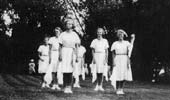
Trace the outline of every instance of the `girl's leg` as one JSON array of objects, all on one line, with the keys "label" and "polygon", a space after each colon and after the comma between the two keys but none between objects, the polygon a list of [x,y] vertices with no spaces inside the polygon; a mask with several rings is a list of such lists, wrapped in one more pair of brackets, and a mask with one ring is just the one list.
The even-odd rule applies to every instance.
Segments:
[{"label": "girl's leg", "polygon": [[46,86],[46,82],[44,80],[45,73],[41,73],[40,76],[41,74],[41,78],[42,86],[40,87],[44,88]]},{"label": "girl's leg", "polygon": [[100,86],[102,83],[102,73],[97,73],[97,84]]},{"label": "girl's leg", "polygon": [[99,88],[99,90],[104,91],[103,86],[102,88],[103,82],[103,73],[97,73],[98,82]]},{"label": "girl's leg", "polygon": [[67,93],[72,93],[71,87],[72,83],[72,73],[64,73],[63,75],[64,85],[65,89],[64,92]]},{"label": "girl's leg", "polygon": [[124,81],[120,81],[120,87],[122,90],[124,82]]},{"label": "girl's leg", "polygon": [[41,79],[42,83],[45,82],[44,79],[45,73],[41,73]]},{"label": "girl's leg", "polygon": [[99,83],[98,85],[99,81],[99,76],[97,72],[96,86],[94,89],[94,91],[98,91],[99,89]]},{"label": "girl's leg", "polygon": [[63,84],[65,88],[68,84],[67,80],[68,81],[67,73],[63,73]]},{"label": "girl's leg", "polygon": [[69,76],[68,83],[69,93],[72,93],[72,88],[71,90],[72,86],[72,82],[73,76],[72,78],[72,73],[68,73],[68,78]]},{"label": "girl's leg", "polygon": [[77,76],[76,79],[75,83],[78,84],[79,84],[79,76]]},{"label": "girl's leg", "polygon": [[68,86],[67,88],[68,84],[68,80],[67,73],[63,73],[63,81],[64,89],[64,93],[68,93]]},{"label": "girl's leg", "polygon": [[124,81],[121,81],[120,84],[120,90],[123,95],[124,93],[123,89],[124,83]]},{"label": "girl's leg", "polygon": [[117,92],[115,93],[120,94],[124,94],[123,89],[123,87],[124,81],[117,81]]},{"label": "girl's leg", "polygon": [[76,76],[75,79],[74,87],[76,87],[80,88],[79,81],[79,76]]},{"label": "girl's leg", "polygon": [[120,81],[116,81],[116,87],[118,91],[120,88]]},{"label": "girl's leg", "polygon": [[116,89],[116,94],[120,94],[120,81],[116,81],[116,85],[117,91]]},{"label": "girl's leg", "polygon": [[96,86],[94,90],[97,91],[99,90],[102,84],[102,75],[103,77],[102,73],[97,73],[97,82]]},{"label": "girl's leg", "polygon": [[56,72],[52,72],[52,82],[53,86],[55,84],[57,84],[57,73]]},{"label": "girl's leg", "polygon": [[53,83],[52,89],[56,89],[58,90],[62,89],[58,86],[57,77],[57,72],[53,72],[52,75],[53,80],[52,78],[52,85]]}]

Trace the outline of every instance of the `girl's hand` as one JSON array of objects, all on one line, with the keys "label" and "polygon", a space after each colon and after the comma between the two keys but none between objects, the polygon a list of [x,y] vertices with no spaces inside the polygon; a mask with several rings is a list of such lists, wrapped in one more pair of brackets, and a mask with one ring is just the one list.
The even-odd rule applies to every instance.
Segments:
[{"label": "girl's hand", "polygon": [[135,38],[135,34],[131,34],[131,38],[134,39]]},{"label": "girl's hand", "polygon": [[96,62],[97,61],[93,60],[93,64],[96,64]]},{"label": "girl's hand", "polygon": [[78,62],[78,57],[76,57],[76,62]]},{"label": "girl's hand", "polygon": [[59,57],[59,61],[62,61],[62,57],[60,55]]},{"label": "girl's hand", "polygon": [[49,65],[51,62],[51,57],[49,60]]}]

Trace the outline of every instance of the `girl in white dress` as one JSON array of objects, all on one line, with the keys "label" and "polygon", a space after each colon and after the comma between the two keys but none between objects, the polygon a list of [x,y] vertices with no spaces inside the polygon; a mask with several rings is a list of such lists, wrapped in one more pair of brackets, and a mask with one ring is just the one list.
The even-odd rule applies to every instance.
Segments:
[{"label": "girl in white dress", "polygon": [[[63,81],[65,82],[63,82],[65,89],[64,88],[64,93],[72,93],[72,80],[73,66],[74,60],[75,58],[73,57],[76,57],[76,61],[78,61],[77,51],[77,47],[80,42],[80,38],[79,37],[73,30],[73,21],[74,20],[70,19],[66,21],[66,31],[62,32],[60,36],[59,37],[59,41],[61,45],[60,58],[59,58],[61,62],[61,70],[63,74]],[[73,55],[76,54],[76,56]]]},{"label": "girl in white dress", "polygon": [[49,62],[49,47],[48,42],[49,38],[47,37],[44,38],[44,43],[43,44],[39,46],[38,51],[39,60],[38,63],[38,72],[41,74],[42,78],[42,87],[47,87],[45,86],[49,87],[48,83],[47,85],[44,79],[44,76],[47,70],[48,70]]},{"label": "girl in white dress", "polygon": [[75,79],[75,82],[73,86],[79,88],[80,88],[79,78],[81,74],[82,76],[83,80],[84,79],[83,75],[83,73],[84,75],[83,70],[85,70],[84,66],[85,67],[84,59],[85,61],[85,54],[86,50],[85,47],[79,44],[78,47],[78,62],[75,63],[73,75]]},{"label": "girl in white dress", "polygon": [[103,82],[103,78],[104,68],[107,63],[108,57],[108,51],[109,45],[107,40],[102,37],[102,36],[104,32],[105,31],[101,28],[98,28],[97,31],[97,38],[93,40],[90,46],[92,48],[93,64],[96,64],[97,80],[97,84],[94,90],[96,91],[101,90],[99,91],[104,91],[103,87],[102,86]]},{"label": "girl in white dress", "polygon": [[111,48],[113,59],[113,70],[111,78],[112,83],[116,82],[115,83],[115,86],[117,90],[116,93],[119,94],[124,94],[123,89],[124,80],[125,81],[132,81],[132,75],[130,63],[130,58],[133,46],[134,41],[135,39],[135,35],[130,35],[132,36],[131,43],[129,41],[125,41],[124,38],[125,34],[127,36],[126,32],[124,30],[120,29],[117,32],[118,41],[116,41],[112,44]]},{"label": "girl in white dress", "polygon": [[60,90],[60,87],[58,86],[57,77],[57,73],[59,61],[58,58],[59,60],[59,51],[60,47],[59,49],[60,45],[59,47],[59,42],[58,38],[61,32],[61,28],[60,27],[56,27],[54,30],[55,36],[54,36],[49,39],[50,53],[50,66],[48,67],[52,67],[52,84],[53,84],[51,89],[55,89]]}]

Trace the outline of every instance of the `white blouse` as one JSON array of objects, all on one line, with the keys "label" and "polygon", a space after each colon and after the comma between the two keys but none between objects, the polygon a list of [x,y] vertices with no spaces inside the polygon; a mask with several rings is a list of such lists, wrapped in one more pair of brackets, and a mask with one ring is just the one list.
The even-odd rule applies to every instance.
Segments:
[{"label": "white blouse", "polygon": [[80,39],[78,35],[73,31],[69,33],[67,32],[62,32],[60,36],[59,37],[59,43],[61,43],[64,47],[75,48],[75,44],[78,43],[80,43]]},{"label": "white blouse", "polygon": [[96,53],[97,52],[105,52],[105,50],[109,48],[109,45],[107,40],[105,39],[100,39],[102,40],[96,39],[94,39],[91,44],[90,47],[94,49]]},{"label": "white blouse", "polygon": [[40,45],[38,49],[38,53],[39,51],[42,55],[43,56],[48,56],[49,54],[49,45],[45,46],[46,45]]},{"label": "white blouse", "polygon": [[127,54],[128,55],[130,47],[131,47],[131,43],[130,45],[129,41],[123,41],[119,42],[121,41],[117,41],[113,43],[111,47],[111,51],[115,50],[115,53],[118,54]]},{"label": "white blouse", "polygon": [[50,38],[48,43],[52,45],[52,50],[55,51],[59,49],[59,39],[55,37],[52,37]]}]

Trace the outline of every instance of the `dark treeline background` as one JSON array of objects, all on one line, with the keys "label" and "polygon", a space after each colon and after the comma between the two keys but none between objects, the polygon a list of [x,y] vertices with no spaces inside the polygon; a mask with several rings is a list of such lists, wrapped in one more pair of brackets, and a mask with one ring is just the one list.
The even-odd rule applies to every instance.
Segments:
[{"label": "dark treeline background", "polygon": [[[90,64],[91,60],[89,56],[91,53],[88,47],[89,47],[91,40],[95,38],[95,32],[97,27],[101,27],[106,26],[108,33],[105,37],[109,40],[110,47],[114,40],[116,40],[115,29],[121,28],[125,30],[129,35],[133,33],[136,34],[136,40],[134,46],[134,50],[132,56],[132,65],[133,75],[135,80],[150,80],[152,76],[152,69],[158,65],[153,62],[155,61],[156,63],[161,62],[162,66],[164,65],[169,66],[170,58],[170,41],[169,37],[170,27],[170,12],[169,14],[170,6],[170,0],[138,0],[138,2],[133,4],[130,0],[123,0],[123,6],[117,7],[115,6],[107,0],[105,0],[109,2],[104,3],[100,0],[87,0],[89,11],[90,16],[86,21],[86,33],[83,38],[83,43],[87,49],[87,56],[86,62]],[[20,21],[12,26],[14,28],[13,32],[13,36],[10,38],[4,35],[2,30],[0,34],[0,48],[1,72],[12,72],[21,73],[27,70],[29,59],[33,58],[37,60],[37,49],[42,40],[44,34],[52,34],[54,27],[59,26],[63,28],[63,24],[60,20],[60,16],[63,15],[63,10],[59,6],[53,7],[53,0],[0,0],[0,12],[1,14],[6,7],[8,7],[8,3],[13,4],[13,7],[20,17]],[[41,27],[37,27],[37,21],[42,22]],[[2,20],[0,21],[1,27],[3,27]],[[108,63],[111,65],[111,56]]]}]

